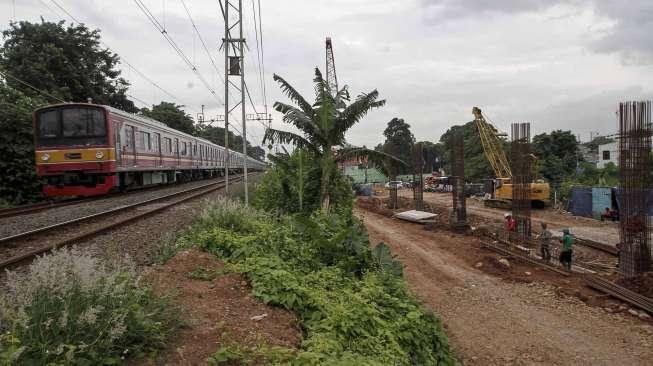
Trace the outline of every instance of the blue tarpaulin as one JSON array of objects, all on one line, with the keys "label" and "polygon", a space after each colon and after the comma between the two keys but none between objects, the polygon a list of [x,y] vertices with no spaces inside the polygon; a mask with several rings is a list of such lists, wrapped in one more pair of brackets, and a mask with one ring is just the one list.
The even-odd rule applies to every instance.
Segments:
[{"label": "blue tarpaulin", "polygon": [[[613,192],[615,195],[618,208],[620,215],[625,215],[629,213],[622,213],[621,194],[621,188],[615,188],[614,187]],[[649,216],[653,216],[653,205],[650,204],[653,203],[653,190],[649,189],[648,192],[648,200],[649,201],[642,203],[648,207],[648,214]],[[647,196],[644,194],[640,195],[643,196]],[[632,213],[635,214],[637,213]]]},{"label": "blue tarpaulin", "polygon": [[598,220],[604,212],[605,213],[605,208],[612,209],[612,188],[606,187],[592,187],[592,216]]},{"label": "blue tarpaulin", "polygon": [[592,188],[586,187],[575,187],[571,189],[569,202],[568,207],[568,211],[574,215],[579,216],[592,217]]}]

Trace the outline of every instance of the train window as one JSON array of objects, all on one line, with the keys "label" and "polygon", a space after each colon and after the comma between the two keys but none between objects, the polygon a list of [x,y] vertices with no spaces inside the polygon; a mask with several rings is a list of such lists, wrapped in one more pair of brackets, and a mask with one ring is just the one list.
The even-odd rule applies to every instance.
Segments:
[{"label": "train window", "polygon": [[170,138],[164,137],[164,151],[168,153],[171,153],[172,151],[172,142]]},{"label": "train window", "polygon": [[179,155],[179,142],[177,138],[174,139],[174,144],[175,154]]},{"label": "train window", "polygon": [[106,125],[104,119],[104,114],[102,110],[85,108],[65,108],[62,113],[63,137],[99,137],[106,136]]},{"label": "train window", "polygon": [[154,133],[153,136],[154,137],[152,142],[153,150],[156,152],[160,152],[160,148],[159,144],[160,142],[160,138],[161,138],[159,133]]},{"label": "train window", "polygon": [[182,146],[181,155],[187,155],[187,144],[186,142],[182,142]]},{"label": "train window", "polygon": [[139,134],[138,147],[142,148],[143,150],[147,150],[147,151],[151,150],[151,141],[150,134],[146,132],[140,131]]},{"label": "train window", "polygon": [[51,110],[49,111],[41,112],[39,115],[39,134],[40,138],[56,138],[59,133],[58,114],[57,110]]},{"label": "train window", "polygon": [[197,155],[197,145],[195,145],[197,144],[193,145],[193,155]]},{"label": "train window", "polygon": [[130,147],[134,147],[133,134],[133,126],[126,125],[125,132],[126,137],[125,140],[125,146]]}]

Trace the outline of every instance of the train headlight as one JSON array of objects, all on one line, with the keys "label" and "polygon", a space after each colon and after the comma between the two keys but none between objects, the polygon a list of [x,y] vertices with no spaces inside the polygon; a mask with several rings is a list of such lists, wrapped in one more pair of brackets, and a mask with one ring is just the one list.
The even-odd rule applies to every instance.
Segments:
[{"label": "train headlight", "polygon": [[46,153],[45,153],[41,155],[41,160],[44,161],[48,161],[50,159],[50,155]]},{"label": "train headlight", "polygon": [[102,159],[104,157],[104,153],[101,151],[97,151],[95,155],[97,159]]}]

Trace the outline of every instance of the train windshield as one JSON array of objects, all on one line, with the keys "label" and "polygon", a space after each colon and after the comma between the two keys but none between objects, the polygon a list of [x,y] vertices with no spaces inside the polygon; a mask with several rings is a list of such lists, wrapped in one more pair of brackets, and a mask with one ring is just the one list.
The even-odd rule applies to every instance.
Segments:
[{"label": "train windshield", "polygon": [[83,107],[66,107],[62,108],[43,110],[37,114],[37,146],[74,145],[99,145],[107,143],[107,136],[105,115],[102,109]]}]

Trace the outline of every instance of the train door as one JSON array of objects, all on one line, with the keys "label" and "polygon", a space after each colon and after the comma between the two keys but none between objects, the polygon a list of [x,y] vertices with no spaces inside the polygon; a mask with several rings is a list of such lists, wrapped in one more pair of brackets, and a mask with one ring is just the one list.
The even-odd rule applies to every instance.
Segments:
[{"label": "train door", "polygon": [[162,144],[162,141],[160,133],[154,133],[154,137],[155,151],[158,155],[158,164],[159,166],[163,166]]},{"label": "train door", "polygon": [[116,166],[122,166],[122,156],[121,143],[121,139],[120,128],[115,128],[114,131],[115,131],[114,138],[114,146],[115,154]]},{"label": "train door", "polygon": [[122,146],[123,152],[123,156],[124,162],[126,166],[136,166],[136,151],[135,130],[133,126],[127,125],[125,127],[125,143],[123,147]]},{"label": "train door", "polygon": [[180,165],[180,157],[179,142],[178,138],[175,138],[174,141],[175,156],[177,165],[178,168]]}]

